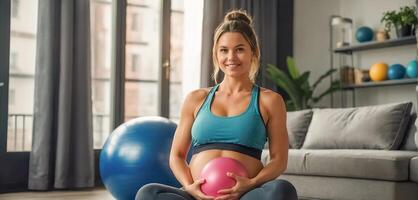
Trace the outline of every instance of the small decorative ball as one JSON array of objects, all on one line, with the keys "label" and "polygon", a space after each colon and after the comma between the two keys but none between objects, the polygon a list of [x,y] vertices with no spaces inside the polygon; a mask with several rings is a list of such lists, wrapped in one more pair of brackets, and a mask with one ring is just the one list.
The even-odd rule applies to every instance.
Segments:
[{"label": "small decorative ball", "polygon": [[391,80],[396,79],[400,79],[404,78],[406,71],[405,67],[403,65],[399,64],[394,64],[390,66],[388,72],[388,78]]},{"label": "small decorative ball", "polygon": [[376,81],[382,81],[387,79],[388,71],[388,65],[385,63],[376,63],[372,65],[369,72],[371,80]]},{"label": "small decorative ball", "polygon": [[235,179],[226,175],[229,172],[235,173],[233,174],[243,177],[248,177],[248,173],[244,165],[238,161],[232,158],[224,157],[219,157],[212,160],[205,165],[201,172],[201,178],[205,179],[205,182],[201,186],[201,190],[204,194],[215,197],[216,197],[221,195],[217,192],[222,189],[227,189],[233,187],[236,183]]},{"label": "small decorative ball", "polygon": [[367,42],[372,40],[373,38],[373,30],[369,27],[365,26],[361,26],[363,27],[358,28],[356,32],[356,36],[355,34],[357,40],[362,43],[363,42]]},{"label": "small decorative ball", "polygon": [[406,67],[406,74],[408,78],[417,78],[418,76],[417,61],[415,60],[413,60],[409,62]]}]

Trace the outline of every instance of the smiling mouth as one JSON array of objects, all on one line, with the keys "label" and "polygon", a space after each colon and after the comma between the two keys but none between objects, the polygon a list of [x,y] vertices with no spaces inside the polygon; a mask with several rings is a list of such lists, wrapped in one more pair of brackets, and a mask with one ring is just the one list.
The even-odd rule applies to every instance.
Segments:
[{"label": "smiling mouth", "polygon": [[240,64],[229,64],[231,65],[226,65],[227,68],[232,69],[233,69],[240,66]]}]

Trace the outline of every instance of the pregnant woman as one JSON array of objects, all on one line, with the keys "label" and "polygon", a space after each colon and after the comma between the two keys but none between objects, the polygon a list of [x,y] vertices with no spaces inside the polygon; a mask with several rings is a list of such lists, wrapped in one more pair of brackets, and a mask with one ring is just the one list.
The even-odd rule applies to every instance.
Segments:
[{"label": "pregnant woman", "polygon": [[[284,180],[276,179],[286,168],[288,155],[288,139],[286,125],[286,111],[284,101],[280,95],[272,91],[255,85],[255,79],[259,68],[260,52],[256,34],[253,28],[251,18],[243,11],[230,11],[225,17],[223,22],[217,27],[214,37],[213,53],[214,73],[213,77],[217,85],[211,88],[199,89],[190,93],[183,104],[180,121],[173,140],[170,156],[170,167],[176,177],[183,187],[177,188],[159,184],[147,184],[137,192],[136,200],[170,199],[189,200],[207,200],[211,199],[220,200],[234,200],[238,199],[251,200],[297,200],[296,191],[292,184]],[[204,194],[200,189],[205,180],[200,178],[203,167],[212,160],[221,157],[225,157],[234,159],[244,165],[249,177],[241,177],[232,173],[226,174],[237,181],[235,185],[231,188],[224,189],[219,191],[219,196],[215,197]],[[271,161],[264,167],[260,160],[261,152],[268,137]],[[185,161],[189,150],[193,155],[189,164]],[[218,84],[218,77],[219,72],[223,73],[222,81]]]}]

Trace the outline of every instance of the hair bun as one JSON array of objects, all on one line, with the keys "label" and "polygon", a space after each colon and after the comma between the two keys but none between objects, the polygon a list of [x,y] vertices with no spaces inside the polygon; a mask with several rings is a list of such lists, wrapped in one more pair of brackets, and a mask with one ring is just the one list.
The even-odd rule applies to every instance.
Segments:
[{"label": "hair bun", "polygon": [[235,20],[242,21],[250,25],[252,24],[252,19],[245,11],[241,10],[234,10],[227,13],[224,19],[224,21],[231,21]]}]

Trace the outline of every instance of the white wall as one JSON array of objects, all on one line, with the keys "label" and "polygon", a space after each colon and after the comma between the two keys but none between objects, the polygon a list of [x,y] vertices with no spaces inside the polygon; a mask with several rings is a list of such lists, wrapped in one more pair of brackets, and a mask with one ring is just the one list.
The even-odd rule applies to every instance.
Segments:
[{"label": "white wall", "polygon": [[[301,72],[311,70],[310,82],[312,83],[317,80],[317,78],[329,69],[330,58],[329,47],[329,19],[331,15],[339,12],[339,0],[295,0],[294,3],[294,55],[296,64],[300,71]],[[317,90],[321,91],[325,90],[329,84],[329,80],[324,80]],[[320,105],[325,106],[329,106],[329,97],[325,97]]]},{"label": "white wall", "polygon": [[[329,29],[328,22],[331,14],[336,14],[353,19],[353,34],[357,28],[361,26],[368,26],[376,30],[383,26],[380,22],[383,11],[395,10],[402,6],[415,4],[415,0],[347,0],[343,1],[339,0],[295,0],[294,37],[294,55],[297,63],[302,70],[300,71],[312,70],[311,81],[314,81],[320,75],[328,69],[330,65],[329,44]],[[359,89],[355,92],[357,106],[379,104],[391,102],[408,101],[412,101],[417,102],[415,91],[415,85],[407,85],[403,86],[394,86]],[[354,53],[354,66],[367,69],[374,63],[382,61],[391,64],[399,63],[404,65],[417,56],[417,50],[415,45],[409,45],[405,46],[358,52]],[[329,106],[329,98],[323,100],[319,105]],[[321,89],[323,90],[328,87],[329,81],[325,81]],[[337,102],[340,102],[339,95],[335,95]],[[351,100],[351,95],[348,95],[347,100]],[[392,31],[391,37],[396,38]]]}]

